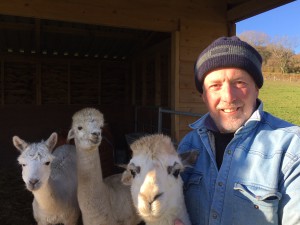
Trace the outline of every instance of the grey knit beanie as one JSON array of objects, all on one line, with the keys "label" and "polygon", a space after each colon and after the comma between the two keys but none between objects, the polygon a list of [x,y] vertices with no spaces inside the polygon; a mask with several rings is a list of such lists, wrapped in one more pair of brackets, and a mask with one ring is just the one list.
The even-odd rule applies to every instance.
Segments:
[{"label": "grey knit beanie", "polygon": [[242,69],[246,71],[251,75],[259,89],[263,84],[263,77],[261,69],[262,61],[262,57],[252,46],[235,36],[231,37],[221,37],[216,40],[209,45],[199,56],[195,64],[195,81],[197,89],[200,93],[204,93],[202,88],[205,75],[210,72],[216,69],[233,67]]}]

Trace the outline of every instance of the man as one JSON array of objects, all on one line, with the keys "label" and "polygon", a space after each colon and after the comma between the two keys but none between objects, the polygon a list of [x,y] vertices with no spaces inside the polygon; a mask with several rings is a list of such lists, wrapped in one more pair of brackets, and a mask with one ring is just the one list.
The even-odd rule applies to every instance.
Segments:
[{"label": "man", "polygon": [[[216,40],[203,51],[198,58],[195,65],[195,83],[209,112],[190,126],[193,130],[184,137],[178,148],[179,154],[197,151],[198,155],[191,168],[187,168],[182,175],[184,183],[184,194],[189,215],[193,225],[255,225],[276,224],[290,225],[300,224],[300,131],[299,127],[279,119],[264,111],[262,102],[258,98],[259,90],[263,84],[263,78],[261,70],[262,59],[259,53],[251,46],[237,37],[222,37]],[[175,221],[176,225],[183,224],[179,221]]]}]

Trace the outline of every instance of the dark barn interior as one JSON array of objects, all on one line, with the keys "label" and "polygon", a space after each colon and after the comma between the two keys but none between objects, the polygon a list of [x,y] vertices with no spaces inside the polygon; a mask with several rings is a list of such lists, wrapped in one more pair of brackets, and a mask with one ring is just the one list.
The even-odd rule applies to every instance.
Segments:
[{"label": "dark barn interior", "polygon": [[[170,35],[166,33],[117,28],[53,21],[1,15],[0,19],[1,81],[1,123],[6,129],[1,136],[2,156],[9,161],[12,150],[11,137],[17,134],[29,140],[46,138],[51,132],[67,132],[70,126],[72,113],[81,108],[89,106],[97,108],[103,112],[108,126],[113,135],[116,148],[121,149],[125,147],[125,134],[134,132],[135,106],[145,105],[150,106],[158,105],[168,107],[168,78],[170,49],[169,44]],[[160,95],[155,94],[155,81],[161,83]],[[151,78],[157,73],[160,77],[156,80]],[[160,48],[159,52],[151,49]]]}]

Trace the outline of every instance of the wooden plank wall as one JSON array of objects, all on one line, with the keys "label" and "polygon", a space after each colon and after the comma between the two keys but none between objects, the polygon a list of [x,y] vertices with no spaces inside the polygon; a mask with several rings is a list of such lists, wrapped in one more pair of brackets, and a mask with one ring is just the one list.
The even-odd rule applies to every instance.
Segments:
[{"label": "wooden plank wall", "polygon": [[125,62],[92,60],[59,59],[45,58],[41,59],[37,57],[8,57],[0,56],[1,66],[1,79],[0,83],[1,105],[26,104],[46,105],[49,104],[108,104],[131,104],[130,92],[131,66],[129,62]]},{"label": "wooden plank wall", "polygon": [[[178,87],[179,93],[175,103],[177,111],[191,112],[203,114],[207,112],[207,110],[201,98],[200,93],[195,89],[194,74],[194,63],[201,51],[216,38],[220,36],[227,35],[227,26],[223,17],[218,21],[213,21],[185,20],[181,20],[181,27],[179,39],[179,53],[180,51],[179,60]],[[186,116],[178,116],[176,119],[176,132],[175,136],[178,141],[189,131],[188,123],[189,124],[198,118]]]}]

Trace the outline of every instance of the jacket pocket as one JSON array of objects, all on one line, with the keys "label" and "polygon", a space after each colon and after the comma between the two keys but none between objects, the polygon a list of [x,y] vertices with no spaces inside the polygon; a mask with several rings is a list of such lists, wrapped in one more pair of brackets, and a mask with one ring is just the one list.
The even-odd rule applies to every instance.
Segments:
[{"label": "jacket pocket", "polygon": [[233,215],[233,225],[253,225],[254,220],[256,224],[267,224],[278,225],[278,205],[282,195],[278,192],[271,189],[263,188],[258,185],[251,184],[251,185],[239,183],[235,183],[234,188],[234,202],[233,206],[234,210]]}]

